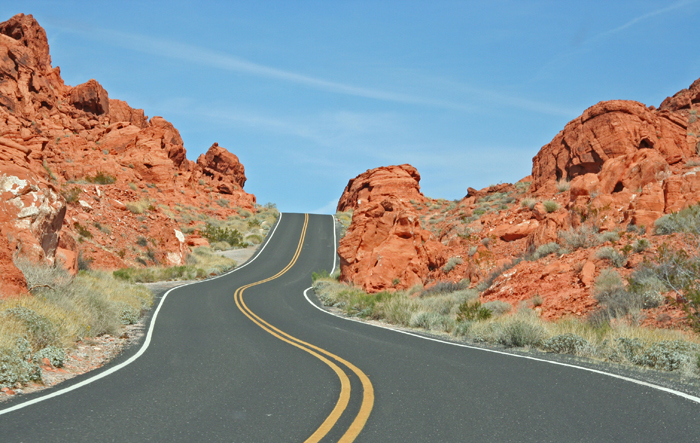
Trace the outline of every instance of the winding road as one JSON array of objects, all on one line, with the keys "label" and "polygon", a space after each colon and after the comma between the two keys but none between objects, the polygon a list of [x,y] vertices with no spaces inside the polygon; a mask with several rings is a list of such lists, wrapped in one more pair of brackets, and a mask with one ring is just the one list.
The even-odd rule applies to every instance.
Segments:
[{"label": "winding road", "polygon": [[340,318],[320,310],[312,293],[308,301],[304,294],[311,282],[311,272],[333,268],[335,257],[334,221],[330,215],[283,214],[272,235],[251,262],[226,275],[173,289],[161,297],[144,344],[128,352],[105,367],[43,392],[19,397],[0,406],[0,442],[269,442],[475,442],[700,441],[700,404],[689,398],[594,372],[429,340]]}]

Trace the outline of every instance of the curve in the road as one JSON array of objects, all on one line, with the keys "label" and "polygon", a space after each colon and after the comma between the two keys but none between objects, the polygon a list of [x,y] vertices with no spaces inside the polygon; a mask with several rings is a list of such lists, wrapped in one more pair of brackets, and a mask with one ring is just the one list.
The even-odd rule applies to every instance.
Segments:
[{"label": "curve in the road", "polygon": [[[125,361],[105,371],[88,378],[80,382],[70,386],[27,401],[6,409],[0,410],[0,415],[6,414],[29,406],[70,392],[92,383],[116,372],[131,364],[144,354],[148,348],[151,342],[157,318],[163,304],[170,293],[177,289],[202,282],[196,281],[174,287],[167,291],[161,299],[151,319],[145,340],[140,349],[131,357]],[[257,259],[265,248],[275,233],[282,219],[282,213],[280,213],[277,222],[264,243],[257,253],[243,265],[223,274],[207,279],[206,281],[218,279],[243,269]]]},{"label": "curve in the road", "polygon": [[307,439],[305,443],[316,443],[322,440],[335,425],[347,407],[351,392],[351,382],[345,373],[337,364],[320,354],[325,354],[353,371],[361,381],[363,389],[363,397],[359,412],[339,441],[341,443],[352,443],[362,430],[373,408],[374,398],[373,387],[368,377],[360,370],[349,362],[330,352],[294,337],[275,327],[254,313],[245,303],[243,299],[243,294],[246,289],[277,279],[291,269],[296,262],[301,252],[306,234],[308,223],[308,214],[305,214],[304,223],[298,245],[294,255],[286,267],[273,276],[262,280],[245,285],[237,289],[234,295],[237,306],[241,312],[262,329],[279,339],[312,355],[330,367],[337,375],[341,383],[341,392],[334,408],[318,429]]},{"label": "curve in the road", "polygon": [[[454,346],[520,358],[586,371],[619,379],[636,384],[669,393],[700,404],[700,397],[695,396],[676,390],[637,379],[573,364],[560,362],[522,355],[491,349],[473,346],[439,339],[409,332],[389,326],[370,323],[336,314],[326,310],[314,303],[308,295],[308,291],[314,288],[310,287],[302,292],[307,302],[317,309],[327,314],[346,320],[393,331],[399,333],[426,340]],[[334,247],[337,247],[336,233],[334,228]],[[331,274],[335,273],[335,258],[336,252],[334,259],[333,267]],[[335,217],[333,217],[335,227]]]}]

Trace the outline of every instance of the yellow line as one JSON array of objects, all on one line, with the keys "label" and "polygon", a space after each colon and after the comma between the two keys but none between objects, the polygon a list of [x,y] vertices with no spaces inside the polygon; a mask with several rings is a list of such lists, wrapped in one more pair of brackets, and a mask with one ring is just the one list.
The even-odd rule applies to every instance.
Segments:
[{"label": "yellow line", "polygon": [[372,410],[374,401],[374,394],[373,387],[368,377],[358,368],[347,361],[323,349],[298,339],[273,326],[252,312],[243,301],[242,294],[247,288],[268,282],[279,277],[288,271],[296,262],[301,252],[308,225],[309,216],[305,213],[305,219],[299,243],[292,259],[286,267],[273,276],[238,288],[235,293],[235,300],[238,307],[248,318],[264,330],[277,338],[309,353],[325,363],[332,368],[341,381],[341,392],[337,402],[331,413],[316,431],[305,442],[310,443],[317,443],[331,430],[346,408],[349,401],[351,389],[350,381],[344,371],[331,361],[311,349],[326,355],[345,365],[357,375],[363,385],[363,398],[360,410],[348,429],[338,442],[352,443],[362,430]]}]

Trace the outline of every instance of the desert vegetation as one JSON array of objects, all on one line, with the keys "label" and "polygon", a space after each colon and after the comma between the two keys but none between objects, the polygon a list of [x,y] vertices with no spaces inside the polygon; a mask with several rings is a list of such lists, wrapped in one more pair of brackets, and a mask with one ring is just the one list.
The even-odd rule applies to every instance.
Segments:
[{"label": "desert vegetation", "polygon": [[0,387],[13,386],[33,381],[39,382],[41,375],[39,365],[46,357],[54,367],[62,367],[68,352],[77,340],[118,332],[121,326],[138,322],[142,314],[151,307],[153,296],[147,288],[113,278],[109,273],[94,271],[81,271],[74,278],[61,268],[36,263],[21,258],[14,261],[27,280],[31,296],[3,299],[0,304]]},{"label": "desert vegetation", "polygon": [[[408,290],[384,291],[370,294],[357,287],[337,281],[337,275],[331,276],[325,273],[314,274],[313,288],[322,303],[329,308],[336,309],[349,316],[381,321],[401,327],[418,329],[433,333],[449,335],[458,340],[509,347],[525,347],[551,353],[568,354],[610,362],[639,366],[666,371],[680,371],[684,376],[700,377],[700,342],[695,335],[682,331],[642,327],[629,320],[629,315],[658,303],[659,299],[642,291],[634,295],[620,296],[626,291],[622,280],[612,269],[601,274],[596,284],[596,296],[601,302],[605,315],[596,314],[587,319],[565,318],[555,321],[543,321],[532,308],[542,304],[542,298],[537,293],[528,302],[516,307],[501,301],[481,303],[478,289],[468,289],[469,282],[451,283],[439,283],[428,290],[418,286]],[[637,297],[633,302],[620,302],[616,297]]]}]

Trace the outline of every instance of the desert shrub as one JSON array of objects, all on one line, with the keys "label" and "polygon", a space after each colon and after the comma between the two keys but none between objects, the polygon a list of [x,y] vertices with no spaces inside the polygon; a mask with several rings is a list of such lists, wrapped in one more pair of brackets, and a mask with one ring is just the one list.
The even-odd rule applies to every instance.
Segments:
[{"label": "desert shrub", "polygon": [[231,245],[228,243],[224,241],[219,241],[221,242],[214,242],[210,244],[210,248],[213,250],[218,251],[223,251],[231,249]]},{"label": "desert shrub", "polygon": [[535,294],[531,299],[531,303],[533,307],[537,307],[542,305],[544,301],[543,297],[541,295],[537,294]]},{"label": "desert shrub", "polygon": [[537,200],[533,198],[525,198],[521,200],[521,205],[522,207],[526,207],[530,209],[533,209],[537,202]]},{"label": "desert shrub", "polygon": [[584,338],[572,333],[566,333],[564,334],[556,335],[546,340],[542,343],[542,347],[545,351],[549,352],[562,354],[583,355],[590,345]]},{"label": "desert shrub", "polygon": [[148,245],[148,241],[145,237],[141,236],[138,236],[136,242],[137,245],[143,247],[147,247]]},{"label": "desert shrub", "polygon": [[457,256],[449,258],[443,269],[442,269],[445,274],[449,273],[452,270],[458,265],[462,264],[463,262],[462,258],[458,256]]},{"label": "desert shrub", "polygon": [[433,312],[427,311],[419,311],[414,313],[413,313],[409,322],[409,326],[428,330],[449,332],[455,327],[455,322],[450,317]]},{"label": "desert shrub", "polygon": [[628,290],[637,294],[640,296],[643,308],[647,309],[657,307],[664,303],[666,299],[663,294],[667,291],[666,285],[657,277],[646,270],[646,268],[642,267],[634,272],[629,280],[630,284]]},{"label": "desert shrub", "polygon": [[556,186],[557,190],[559,193],[568,191],[570,188],[570,182],[566,179],[562,178],[556,182]]},{"label": "desert shrub", "polygon": [[330,278],[329,272],[325,269],[318,272],[312,272],[312,282],[316,282],[316,280],[321,279],[326,279]]},{"label": "desert shrub", "polygon": [[537,248],[530,258],[531,260],[535,261],[548,255],[554,253],[558,253],[561,249],[560,245],[555,242],[551,242],[540,246]]},{"label": "desert shrub", "polygon": [[229,208],[230,207],[230,203],[228,200],[221,198],[222,199],[217,199],[216,203],[220,206],[225,208]]},{"label": "desert shrub", "polygon": [[560,205],[555,201],[551,200],[547,200],[543,202],[543,205],[547,213],[551,213],[556,211],[560,209]]},{"label": "desert shrub", "polygon": [[678,232],[690,233],[697,235],[700,231],[700,204],[696,204],[688,207],[678,212],[675,212],[664,216],[656,220],[654,224],[654,230],[655,234],[663,235]]},{"label": "desert shrub", "polygon": [[598,245],[597,228],[587,225],[582,225],[577,228],[571,228],[566,231],[560,231],[558,234],[559,239],[567,249],[574,251],[580,248],[589,248]]},{"label": "desert shrub", "polygon": [[66,352],[62,347],[56,346],[51,345],[38,351],[35,355],[34,353],[33,362],[40,364],[44,358],[48,359],[52,366],[60,368],[63,367],[66,357]]},{"label": "desert shrub", "polygon": [[613,266],[617,268],[622,267],[627,263],[627,258],[622,254],[617,251],[612,247],[607,246],[598,250],[595,254],[596,258],[608,260]]},{"label": "desert shrub", "polygon": [[468,254],[470,257],[475,255],[478,251],[478,247],[477,246],[473,246],[469,248]]},{"label": "desert shrub", "polygon": [[680,369],[685,364],[692,364],[693,357],[700,351],[700,346],[684,341],[677,340],[673,341],[663,341],[655,343],[647,348],[632,355],[631,361],[635,364],[642,366],[650,367],[657,370],[672,371]]},{"label": "desert shrub", "polygon": [[39,365],[32,361],[31,354],[31,348],[27,340],[22,338],[17,338],[14,346],[0,348],[0,387],[14,386],[16,383],[25,384],[32,381],[40,381],[41,375]]},{"label": "desert shrub", "polygon": [[236,229],[218,227],[208,222],[202,232],[202,236],[208,239],[212,243],[224,241],[234,248],[244,247],[244,244],[242,240],[242,234]]},{"label": "desert shrub", "polygon": [[147,289],[112,278],[107,274],[96,272],[80,272],[73,279],[63,270],[24,259],[15,259],[16,263],[29,283],[33,296],[7,299],[0,302],[0,384],[24,383],[30,380],[36,380],[36,363],[47,357],[54,366],[60,366],[65,358],[64,349],[81,337],[89,337],[116,332],[122,323],[137,321],[142,310],[150,306],[152,302],[152,295]]},{"label": "desert shrub", "polygon": [[65,199],[67,203],[76,203],[79,199],[79,197],[82,191],[79,187],[75,186],[68,189],[62,189],[61,192],[62,195]]},{"label": "desert shrub", "polygon": [[116,182],[116,177],[113,176],[101,171],[98,171],[95,176],[90,177],[89,175],[85,177],[86,181],[90,183],[101,184],[105,185],[108,184],[112,184]]},{"label": "desert shrub", "polygon": [[537,323],[518,318],[506,323],[501,329],[497,338],[497,342],[507,347],[514,347],[537,346],[541,344],[546,335],[546,331],[543,326]]},{"label": "desert shrub", "polygon": [[263,236],[256,234],[252,234],[247,236],[246,236],[245,240],[249,243],[255,245],[261,244],[263,240]]},{"label": "desert shrub", "polygon": [[93,236],[91,232],[85,227],[80,224],[78,221],[74,222],[74,228],[78,234],[82,237],[87,238],[93,238]]},{"label": "desert shrub", "polygon": [[141,214],[153,207],[149,200],[145,199],[142,199],[136,202],[129,202],[125,203],[126,208],[131,212],[135,214]]},{"label": "desert shrub", "polygon": [[609,241],[614,243],[620,240],[620,235],[618,231],[606,231],[599,234],[598,235],[598,243],[604,243]]},{"label": "desert shrub", "polygon": [[29,341],[30,345],[32,349],[42,349],[48,346],[56,344],[58,340],[58,333],[56,328],[48,318],[26,307],[19,306],[14,308],[8,309],[2,312],[3,319],[12,318],[22,322],[27,333],[26,337]]},{"label": "desert shrub", "polygon": [[633,246],[633,248],[634,252],[639,253],[640,253],[649,248],[650,244],[648,240],[642,238],[637,240],[636,241]]},{"label": "desert shrub", "polygon": [[624,290],[625,289],[622,277],[614,270],[610,268],[606,268],[601,271],[594,283],[594,295],[597,299],[606,298],[611,294],[620,290]]},{"label": "desert shrub", "polygon": [[459,305],[457,317],[457,320],[461,322],[467,322],[485,320],[489,319],[492,315],[492,312],[487,308],[483,306],[480,301],[470,301],[468,300]]},{"label": "desert shrub", "polygon": [[493,301],[487,302],[482,304],[482,307],[489,310],[495,316],[500,316],[511,311],[513,307],[508,303],[504,301],[498,300]]}]

